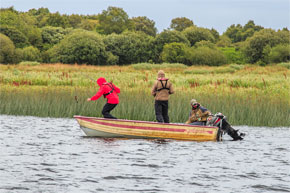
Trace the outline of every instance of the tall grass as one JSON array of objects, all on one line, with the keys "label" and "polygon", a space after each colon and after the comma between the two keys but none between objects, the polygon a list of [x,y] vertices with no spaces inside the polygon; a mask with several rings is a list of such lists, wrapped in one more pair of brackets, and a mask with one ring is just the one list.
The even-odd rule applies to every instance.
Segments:
[{"label": "tall grass", "polygon": [[[158,68],[150,69],[137,68],[133,65],[124,67],[114,66],[99,67],[55,64],[56,65],[16,66],[0,65],[0,114],[41,116],[48,117],[72,117],[76,114],[80,115],[102,117],[101,110],[106,101],[102,98],[96,102],[87,102],[86,99],[94,95],[98,89],[95,80],[101,76],[114,83],[121,88],[120,103],[111,113],[119,118],[125,119],[155,121],[154,99],[150,94],[151,87],[156,79]],[[239,125],[272,126],[290,126],[290,70],[280,65],[267,67],[251,66],[241,66],[233,65],[221,67],[208,67],[204,66],[194,67],[185,67],[177,65],[168,65],[164,68],[166,75],[173,83],[176,93],[171,96],[169,103],[169,113],[171,122],[186,122],[190,109],[189,101],[194,97],[213,113],[220,112],[224,113],[232,124]]]},{"label": "tall grass", "polygon": [[[187,120],[190,109],[189,102],[191,98],[196,98],[201,104],[207,108],[213,113],[220,112],[224,113],[232,124],[239,125],[272,126],[289,126],[290,104],[286,100],[276,99],[270,99],[262,95],[250,95],[246,98],[238,93],[220,93],[214,92],[210,93],[194,92],[189,92],[185,93],[179,92],[171,96],[169,103],[169,113],[171,121],[181,123]],[[21,115],[29,115],[47,117],[73,117],[73,115],[78,115],[102,117],[101,111],[106,99],[101,99],[96,102],[87,102],[86,99],[95,93],[95,89],[79,88],[74,89],[65,87],[54,88],[46,87],[36,87],[32,89],[28,87],[20,88],[7,88],[1,89],[0,96],[0,114]],[[125,119],[138,120],[155,121],[154,100],[148,91],[142,91],[126,90],[120,94],[120,104],[111,113],[119,118]]]}]

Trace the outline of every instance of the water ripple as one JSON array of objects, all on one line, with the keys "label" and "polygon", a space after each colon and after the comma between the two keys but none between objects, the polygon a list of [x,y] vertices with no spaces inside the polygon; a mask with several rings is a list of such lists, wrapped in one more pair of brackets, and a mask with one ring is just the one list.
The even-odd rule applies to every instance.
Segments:
[{"label": "water ripple", "polygon": [[289,177],[290,153],[289,128],[249,127],[245,126],[235,127],[248,134],[244,141],[232,141],[230,137],[226,136],[223,142],[197,142],[166,140],[151,140],[101,139],[84,136],[76,121],[72,119],[64,119],[11,116],[0,115],[0,192],[32,193],[45,192],[70,192],[74,193],[103,192],[191,192],[199,193],[246,192],[290,192]]}]

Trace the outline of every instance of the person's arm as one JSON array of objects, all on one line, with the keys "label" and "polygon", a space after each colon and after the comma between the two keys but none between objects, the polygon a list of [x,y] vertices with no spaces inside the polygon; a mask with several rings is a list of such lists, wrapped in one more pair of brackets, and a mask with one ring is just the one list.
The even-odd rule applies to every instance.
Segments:
[{"label": "person's arm", "polygon": [[205,108],[201,110],[203,111],[202,112],[201,117],[206,117],[207,118],[210,114],[211,116],[211,112]]},{"label": "person's arm", "polygon": [[195,121],[196,121],[197,118],[196,117],[195,113],[192,113],[192,116],[191,114],[189,118],[186,122],[186,124],[189,124]]},{"label": "person's arm", "polygon": [[169,94],[174,94],[175,91],[174,91],[172,83],[170,81]]},{"label": "person's arm", "polygon": [[87,101],[90,101],[97,100],[104,94],[104,90],[103,87],[100,87],[99,91],[96,93],[97,94],[92,97],[87,99]]}]

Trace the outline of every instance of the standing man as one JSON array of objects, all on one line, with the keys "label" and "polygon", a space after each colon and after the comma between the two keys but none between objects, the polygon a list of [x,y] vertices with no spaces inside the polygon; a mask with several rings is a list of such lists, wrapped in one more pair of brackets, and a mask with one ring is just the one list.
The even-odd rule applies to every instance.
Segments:
[{"label": "standing man", "polygon": [[169,123],[168,109],[168,105],[169,95],[174,93],[173,87],[171,82],[170,82],[168,78],[165,78],[165,74],[163,70],[160,70],[158,73],[158,77],[154,84],[152,88],[151,94],[155,97],[155,113],[157,121],[163,123]]},{"label": "standing man", "polygon": [[107,102],[104,106],[102,112],[104,118],[117,119],[117,118],[111,115],[110,112],[111,111],[116,107],[119,102],[118,92],[119,93],[120,93],[120,89],[112,83],[108,83],[103,77],[100,77],[97,81],[97,83],[100,87],[97,93],[92,97],[87,99],[87,101],[89,101],[98,100],[103,94],[104,98],[107,98]]}]

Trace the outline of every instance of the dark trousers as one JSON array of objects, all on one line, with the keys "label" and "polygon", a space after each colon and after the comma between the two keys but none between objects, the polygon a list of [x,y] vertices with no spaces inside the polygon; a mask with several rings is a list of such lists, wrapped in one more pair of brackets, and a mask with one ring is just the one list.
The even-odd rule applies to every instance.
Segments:
[{"label": "dark trousers", "polygon": [[104,117],[104,118],[117,119],[117,118],[111,115],[110,112],[111,111],[118,105],[116,104],[114,104],[106,103],[103,108],[102,113]]},{"label": "dark trousers", "polygon": [[168,108],[168,101],[161,101],[155,100],[155,113],[157,121],[160,122],[165,123],[169,123]]}]

